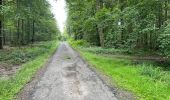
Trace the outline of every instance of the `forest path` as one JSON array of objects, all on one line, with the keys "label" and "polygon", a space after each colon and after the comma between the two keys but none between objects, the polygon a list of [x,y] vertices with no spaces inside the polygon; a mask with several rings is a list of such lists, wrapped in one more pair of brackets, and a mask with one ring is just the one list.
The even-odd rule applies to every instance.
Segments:
[{"label": "forest path", "polygon": [[114,94],[108,86],[103,83],[101,79],[97,76],[95,72],[88,68],[88,66],[78,54],[78,53],[73,50],[67,43],[61,43],[57,51],[52,58],[52,59],[48,64],[42,75],[39,75],[38,78],[37,78],[32,81],[37,80],[32,84],[28,84],[19,97],[19,100],[117,100],[117,99]]}]

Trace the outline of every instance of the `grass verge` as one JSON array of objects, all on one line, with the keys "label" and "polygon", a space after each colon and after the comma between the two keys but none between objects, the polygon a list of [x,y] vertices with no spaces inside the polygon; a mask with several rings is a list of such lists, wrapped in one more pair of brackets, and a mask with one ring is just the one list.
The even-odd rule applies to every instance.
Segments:
[{"label": "grass verge", "polygon": [[109,77],[115,82],[118,87],[123,88],[134,93],[142,100],[170,100],[170,71],[165,71],[160,68],[160,67],[152,65],[153,64],[147,64],[145,63],[137,65],[133,65],[130,60],[124,59],[114,58],[103,56],[100,54],[96,54],[86,51],[82,51],[80,50],[81,55],[93,66],[95,67],[95,69],[101,72]]},{"label": "grass verge", "polygon": [[46,63],[47,60],[48,62],[49,56],[50,58],[52,54],[53,54],[57,47],[58,43],[57,43],[53,41],[49,47],[48,45],[48,50],[43,54],[37,57],[33,60],[26,63],[22,65],[21,69],[11,78],[7,80],[0,80],[0,100],[10,100],[14,99],[14,97],[24,86],[27,82],[29,82],[34,75],[37,71],[39,69]]}]

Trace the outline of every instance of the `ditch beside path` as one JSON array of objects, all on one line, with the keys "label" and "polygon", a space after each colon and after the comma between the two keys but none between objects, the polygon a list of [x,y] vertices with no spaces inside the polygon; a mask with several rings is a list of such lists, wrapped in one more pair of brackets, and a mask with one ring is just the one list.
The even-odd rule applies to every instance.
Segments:
[{"label": "ditch beside path", "polygon": [[78,54],[78,53],[73,50],[67,43],[61,43],[61,44],[49,63],[47,64],[47,68],[43,71],[42,75],[39,75],[37,79],[33,79],[33,82],[27,85],[19,96],[19,100],[117,100],[117,99],[114,94],[114,91],[107,86],[98,76],[95,72],[93,72]]}]

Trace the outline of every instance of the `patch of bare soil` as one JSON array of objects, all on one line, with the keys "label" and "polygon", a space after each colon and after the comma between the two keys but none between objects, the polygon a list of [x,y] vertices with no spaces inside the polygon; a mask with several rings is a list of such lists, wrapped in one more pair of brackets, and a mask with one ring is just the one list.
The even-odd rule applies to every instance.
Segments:
[{"label": "patch of bare soil", "polygon": [[20,68],[20,66],[16,66],[10,67],[10,69],[3,66],[3,64],[0,64],[0,77],[3,79],[8,79],[9,78],[17,72]]}]

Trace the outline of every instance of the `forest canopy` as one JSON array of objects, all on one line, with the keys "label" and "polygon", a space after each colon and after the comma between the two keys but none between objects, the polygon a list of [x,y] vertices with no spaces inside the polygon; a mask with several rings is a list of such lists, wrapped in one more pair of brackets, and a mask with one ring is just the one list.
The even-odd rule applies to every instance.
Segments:
[{"label": "forest canopy", "polygon": [[50,6],[48,2],[45,0],[0,0],[0,9],[1,7],[0,14],[0,47],[2,50],[4,44],[5,45],[10,45],[15,46],[26,45],[30,43],[34,43],[36,41],[42,41],[53,40],[57,38],[57,34],[59,37],[60,33],[60,32],[57,25],[53,15],[50,10]]},{"label": "forest canopy", "polygon": [[67,28],[67,33],[71,36],[76,40],[85,40],[92,45],[113,48],[121,48],[130,50],[136,50],[151,51],[158,52],[163,55],[170,56],[170,23],[169,25],[170,17],[170,13],[169,15],[170,9],[170,5],[169,0],[66,0],[67,2],[68,13]]}]

